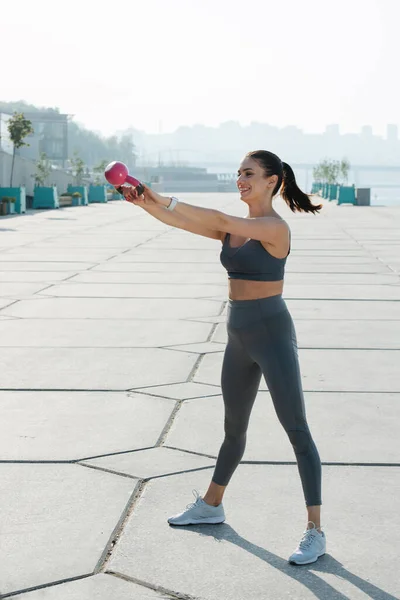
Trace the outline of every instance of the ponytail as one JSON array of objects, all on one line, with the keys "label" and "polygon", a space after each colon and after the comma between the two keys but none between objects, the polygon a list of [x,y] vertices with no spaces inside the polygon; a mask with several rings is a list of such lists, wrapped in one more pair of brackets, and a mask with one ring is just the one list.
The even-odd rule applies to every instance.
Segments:
[{"label": "ponytail", "polygon": [[322,209],[323,205],[313,205],[309,196],[302,191],[297,185],[294,173],[291,167],[280,159],[277,155],[265,150],[257,150],[248,153],[246,156],[255,160],[263,168],[266,178],[274,175],[278,175],[278,180],[273,192],[274,197],[280,190],[280,194],[293,212],[308,212],[317,213]]},{"label": "ponytail", "polygon": [[322,209],[322,205],[313,205],[308,195],[306,194],[298,187],[293,170],[287,163],[282,162],[283,170],[282,186],[281,189],[280,194],[292,211],[293,212],[308,212],[317,213]]}]

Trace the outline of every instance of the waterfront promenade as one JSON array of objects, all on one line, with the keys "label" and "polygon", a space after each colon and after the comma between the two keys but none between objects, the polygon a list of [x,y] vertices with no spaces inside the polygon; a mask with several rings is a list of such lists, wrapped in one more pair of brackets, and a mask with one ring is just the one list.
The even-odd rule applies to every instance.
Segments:
[{"label": "waterfront promenade", "polygon": [[[274,413],[265,382],[261,386],[250,422],[246,453],[231,482],[224,501],[227,520],[223,525],[171,528],[165,521],[193,500],[192,489],[205,492],[223,436],[223,412],[219,377],[224,347],[227,291],[226,275],[219,262],[220,243],[162,225],[137,207],[121,202],[40,212],[0,219],[0,597],[27,600],[294,600],[400,599],[400,581],[397,564],[400,549],[400,207],[359,207],[325,204],[321,216],[294,215],[278,200],[277,207],[292,228],[292,252],[288,260],[284,295],[295,322],[308,420],[323,463],[323,523],[327,538],[327,554],[314,564],[300,568],[286,563],[305,530],[306,515],[300,481],[291,446]],[[183,200],[242,216],[244,210],[236,194],[182,194]]]}]

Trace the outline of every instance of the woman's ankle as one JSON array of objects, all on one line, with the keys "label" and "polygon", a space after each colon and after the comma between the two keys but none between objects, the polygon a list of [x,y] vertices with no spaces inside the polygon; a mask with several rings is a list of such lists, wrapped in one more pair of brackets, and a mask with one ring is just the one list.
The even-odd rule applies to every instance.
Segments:
[{"label": "woman's ankle", "polygon": [[226,486],[221,486],[212,481],[209,486],[203,498],[203,500],[205,503],[215,507],[221,505]]},{"label": "woman's ankle", "polygon": [[214,498],[210,497],[207,496],[207,494],[203,497],[203,501],[207,504],[216,507],[220,505],[222,501],[223,500],[218,500]]}]

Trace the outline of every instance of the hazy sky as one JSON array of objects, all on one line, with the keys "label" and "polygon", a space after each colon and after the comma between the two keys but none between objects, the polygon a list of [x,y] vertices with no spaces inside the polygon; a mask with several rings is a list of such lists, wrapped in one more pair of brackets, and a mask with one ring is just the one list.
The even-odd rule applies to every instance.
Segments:
[{"label": "hazy sky", "polygon": [[215,125],[227,120],[237,120],[243,125],[257,120],[279,126],[296,125],[308,132],[322,131],[326,124],[339,123],[342,131],[358,131],[363,124],[372,124],[375,133],[383,133],[387,122],[400,124],[399,42],[400,0],[148,0],[92,1],[21,0],[13,3],[4,0],[0,3],[1,35],[0,100],[24,100],[38,105],[59,107],[62,112],[72,113],[77,121],[106,135],[131,126],[150,132],[169,132],[179,126],[200,123]]}]

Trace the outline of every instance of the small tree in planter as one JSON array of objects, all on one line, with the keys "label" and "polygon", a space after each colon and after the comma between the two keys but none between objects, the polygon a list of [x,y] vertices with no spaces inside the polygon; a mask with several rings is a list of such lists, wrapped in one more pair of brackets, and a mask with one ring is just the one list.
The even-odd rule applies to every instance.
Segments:
[{"label": "small tree in planter", "polygon": [[104,170],[108,163],[108,160],[102,160],[97,166],[92,169],[95,174],[92,185],[89,188],[89,203],[98,202],[104,203],[108,201],[108,197],[107,195],[104,174]]},{"label": "small tree in planter", "polygon": [[82,183],[83,177],[85,173],[85,165],[84,161],[80,158],[77,152],[78,151],[74,151],[73,158],[71,159],[70,160],[73,171],[73,173],[75,180],[75,185],[79,186],[83,184]]},{"label": "small tree in planter", "polygon": [[337,161],[330,161],[327,172],[327,183],[331,185],[337,185],[337,180],[340,169],[340,163]]},{"label": "small tree in planter", "polygon": [[54,185],[49,187],[45,185],[51,172],[51,164],[45,153],[41,153],[40,158],[36,164],[36,172],[34,176],[35,184],[33,206],[34,209],[43,208],[59,208],[59,201],[57,189]]},{"label": "small tree in planter", "polygon": [[34,176],[36,186],[40,187],[44,187],[51,172],[51,165],[47,158],[47,156],[45,153],[41,153],[40,158],[36,163],[36,172]]},{"label": "small tree in planter", "polygon": [[323,179],[323,175],[321,167],[321,165],[320,164],[313,168],[313,180],[317,183],[322,183]]},{"label": "small tree in planter", "polygon": [[73,158],[70,159],[70,163],[72,168],[72,172],[74,179],[74,184],[68,184],[68,191],[72,196],[74,192],[80,193],[80,199],[75,196],[75,200],[73,201],[73,205],[88,205],[88,191],[86,182],[84,182],[84,178],[88,179],[90,175],[89,176],[88,168],[78,154],[79,153],[75,150],[73,154]]},{"label": "small tree in planter", "polygon": [[23,113],[15,112],[13,116],[9,119],[7,127],[13,146],[13,154],[10,181],[10,187],[12,187],[16,150],[21,147],[30,145],[23,140],[28,136],[35,132],[34,131],[31,121],[25,118]]},{"label": "small tree in planter", "polygon": [[93,172],[96,174],[94,178],[93,184],[96,185],[103,185],[105,181],[104,174],[105,167],[108,165],[109,161],[105,160],[102,160],[97,166],[93,167]]},{"label": "small tree in planter", "polygon": [[341,161],[340,164],[339,172],[341,180],[342,180],[342,184],[344,184],[348,182],[348,176],[350,168],[350,163],[348,159],[344,157]]},{"label": "small tree in planter", "polygon": [[318,189],[322,189],[322,195],[330,200],[336,199],[337,195],[338,179],[341,169],[341,164],[339,161],[328,159],[324,159],[314,168],[313,173],[314,179],[317,183]]}]

